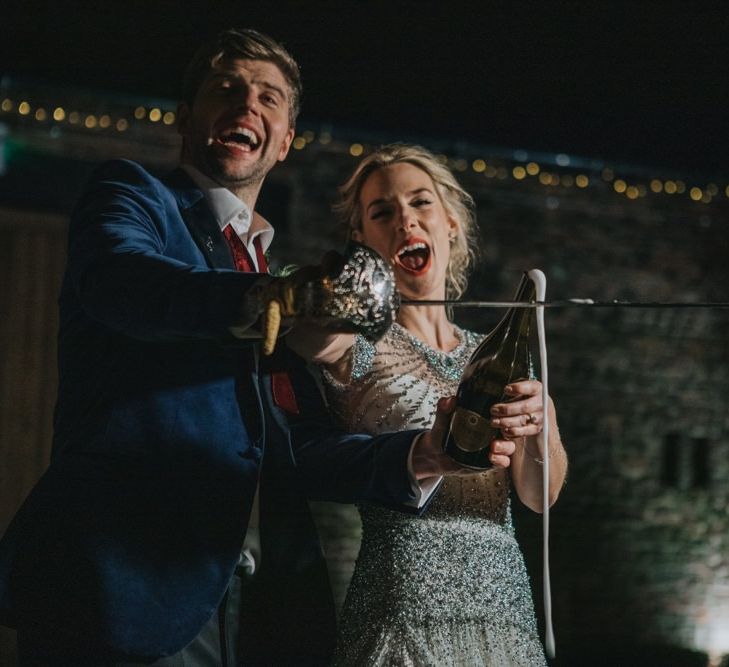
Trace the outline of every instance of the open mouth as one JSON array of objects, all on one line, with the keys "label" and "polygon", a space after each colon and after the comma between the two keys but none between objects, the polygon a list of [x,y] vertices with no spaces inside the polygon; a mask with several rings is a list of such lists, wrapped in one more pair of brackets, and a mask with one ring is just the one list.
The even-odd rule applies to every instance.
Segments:
[{"label": "open mouth", "polygon": [[424,273],[430,268],[431,260],[431,250],[427,243],[423,240],[414,238],[407,241],[398,249],[395,258],[396,264],[410,273],[417,275]]},{"label": "open mouth", "polygon": [[261,141],[254,131],[245,127],[236,126],[222,131],[218,136],[218,142],[227,148],[239,151],[251,152],[256,150],[260,146]]}]

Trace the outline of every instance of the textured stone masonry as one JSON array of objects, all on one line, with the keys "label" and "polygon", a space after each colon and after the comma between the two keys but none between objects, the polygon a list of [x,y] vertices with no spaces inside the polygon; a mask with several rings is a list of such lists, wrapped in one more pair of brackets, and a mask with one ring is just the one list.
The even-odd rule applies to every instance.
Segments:
[{"label": "textured stone masonry", "polygon": [[[645,656],[666,656],[664,665],[703,664],[702,652],[729,652],[729,415],[729,310],[554,309],[547,311],[551,387],[571,464],[568,482],[552,514],[552,551],[554,618],[561,659],[556,664],[651,664]],[[478,203],[483,262],[472,278],[468,298],[510,299],[521,271],[538,266],[548,275],[548,298],[591,297],[599,300],[686,301],[729,300],[729,208],[723,200],[709,206],[653,195],[633,201],[618,197],[608,185],[583,191],[492,180],[466,173],[460,177]],[[345,180],[356,161],[347,157],[312,155],[291,161],[279,178],[291,191],[286,238],[277,240],[282,261],[314,261],[328,247],[342,248],[329,208],[337,185]],[[317,514],[325,536],[337,598],[341,601],[356,550],[359,529],[355,510],[318,503]],[[516,521],[534,583],[537,610],[541,608],[541,519],[515,506]],[[500,316],[492,310],[458,311],[459,324],[486,332]],[[694,487],[696,461],[703,455],[707,477]],[[666,452],[672,437],[677,444],[677,464],[666,463]],[[666,468],[675,469],[675,481],[666,480]],[[691,453],[702,446],[706,454]]]}]

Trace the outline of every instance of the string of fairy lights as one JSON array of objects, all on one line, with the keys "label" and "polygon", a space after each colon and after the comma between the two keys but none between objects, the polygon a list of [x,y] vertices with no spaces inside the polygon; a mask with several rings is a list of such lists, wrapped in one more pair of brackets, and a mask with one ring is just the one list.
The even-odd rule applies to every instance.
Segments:
[{"label": "string of fairy lights", "polygon": [[[615,194],[631,200],[637,200],[651,195],[685,197],[696,203],[709,204],[723,198],[729,199],[729,183],[689,183],[678,178],[648,177],[644,174],[632,176],[616,167],[605,166],[581,170],[572,163],[576,160],[565,154],[558,154],[547,162],[530,160],[526,151],[515,151],[513,159],[507,165],[504,158],[486,159],[482,157],[468,158],[438,154],[438,159],[458,173],[470,172],[490,179],[535,182],[546,188],[573,188],[584,189],[599,183],[608,185]],[[92,113],[57,105],[34,104],[30,99],[14,99],[8,96],[0,100],[0,119],[34,122],[41,126],[66,127],[89,132],[106,132],[122,134],[136,129],[149,129],[155,126],[173,128],[176,122],[176,112],[161,105],[137,105],[121,113]],[[293,139],[292,148],[302,152],[313,145],[346,152],[356,158],[366,154],[370,148],[367,143],[334,141],[331,130],[304,130]]]}]

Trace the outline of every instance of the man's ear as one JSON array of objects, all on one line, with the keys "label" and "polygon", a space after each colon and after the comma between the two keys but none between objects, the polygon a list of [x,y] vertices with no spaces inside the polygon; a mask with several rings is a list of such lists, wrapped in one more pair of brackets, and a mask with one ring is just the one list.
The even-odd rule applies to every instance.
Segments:
[{"label": "man's ear", "polygon": [[177,107],[176,120],[176,126],[178,134],[182,137],[182,143],[180,157],[183,162],[188,159],[189,144],[188,139],[191,113],[190,106],[185,102],[180,102]]},{"label": "man's ear", "polygon": [[180,102],[177,107],[176,117],[177,121],[176,125],[178,133],[183,137],[187,135],[189,126],[190,112],[190,106],[185,102]]},{"label": "man's ear", "polygon": [[295,128],[290,128],[283,140],[281,146],[278,157],[278,161],[283,161],[286,157],[289,151],[292,142],[295,135]]}]

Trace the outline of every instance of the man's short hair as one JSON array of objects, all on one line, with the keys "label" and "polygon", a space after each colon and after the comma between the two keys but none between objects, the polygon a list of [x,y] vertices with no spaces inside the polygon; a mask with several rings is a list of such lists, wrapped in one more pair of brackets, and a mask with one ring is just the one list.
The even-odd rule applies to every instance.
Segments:
[{"label": "man's short hair", "polygon": [[270,62],[277,66],[282,73],[290,89],[289,112],[290,126],[294,126],[300,107],[302,88],[299,65],[283,46],[268,36],[253,29],[226,29],[202,44],[194,54],[186,70],[183,81],[183,91],[184,99],[188,104],[192,105],[199,88],[210,70],[222,60],[237,58]]}]

